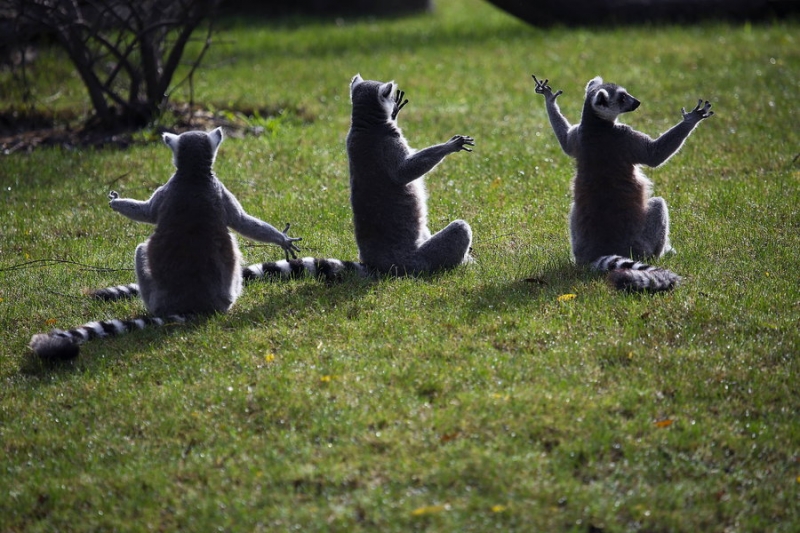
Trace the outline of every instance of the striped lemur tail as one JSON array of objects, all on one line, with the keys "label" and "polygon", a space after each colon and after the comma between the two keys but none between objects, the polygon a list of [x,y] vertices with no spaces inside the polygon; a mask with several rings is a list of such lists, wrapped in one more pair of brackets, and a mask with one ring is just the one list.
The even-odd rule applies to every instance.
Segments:
[{"label": "striped lemur tail", "polygon": [[243,281],[259,279],[301,278],[306,275],[319,278],[325,281],[337,281],[347,272],[354,272],[363,277],[370,275],[370,270],[362,263],[350,261],[343,261],[331,258],[321,258],[305,257],[298,259],[281,260],[273,262],[256,263],[244,268],[242,274]]},{"label": "striped lemur tail", "polygon": [[[259,279],[290,279],[301,278],[307,275],[319,278],[325,281],[337,281],[347,272],[355,272],[361,276],[367,277],[370,271],[364,264],[350,261],[343,261],[331,258],[320,258],[307,257],[298,259],[281,260],[273,262],[255,263],[242,269],[242,278],[244,282]],[[87,294],[93,298],[106,301],[111,301],[139,297],[139,287],[137,283],[131,283],[126,285],[122,285],[87,291]]]},{"label": "striped lemur tail", "polygon": [[135,283],[124,285],[119,285],[102,289],[90,290],[85,293],[96,299],[107,301],[111,301],[129,298],[133,298],[139,296],[139,285]]},{"label": "striped lemur tail", "polygon": [[170,315],[165,317],[142,317],[126,320],[115,319],[99,321],[93,321],[67,331],[56,329],[48,333],[34,335],[31,340],[29,346],[40,358],[48,360],[70,360],[78,356],[80,345],[90,340],[106,337],[122,335],[135,330],[139,330],[151,327],[185,323],[193,315]]},{"label": "striped lemur tail", "polygon": [[672,290],[680,283],[681,277],[666,269],[655,267],[618,255],[602,256],[591,263],[591,267],[597,271],[608,272],[607,277],[609,283],[617,289],[633,292],[655,292]]}]

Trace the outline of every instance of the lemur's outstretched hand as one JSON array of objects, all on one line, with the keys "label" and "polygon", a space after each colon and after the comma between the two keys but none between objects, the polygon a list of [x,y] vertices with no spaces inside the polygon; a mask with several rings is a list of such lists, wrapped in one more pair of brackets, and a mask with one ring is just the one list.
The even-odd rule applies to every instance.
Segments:
[{"label": "lemur's outstretched hand", "polygon": [[531,75],[536,84],[535,93],[544,95],[547,101],[554,101],[563,91],[560,90],[555,93],[552,92],[552,88],[548,85],[549,79],[546,79],[543,81],[538,80],[535,75]]},{"label": "lemur's outstretched hand", "polygon": [[708,118],[714,114],[714,112],[710,111],[711,105],[708,101],[704,101],[700,98],[696,107],[689,112],[686,112],[685,108],[680,108],[685,122],[698,123],[702,120]]},{"label": "lemur's outstretched hand", "polygon": [[119,198],[119,194],[115,191],[113,191],[113,190],[109,192],[108,195],[109,200],[114,200]]},{"label": "lemur's outstretched hand", "polygon": [[288,236],[288,232],[290,228],[290,223],[287,223],[286,226],[282,232],[286,238],[283,244],[281,245],[286,255],[286,259],[289,260],[291,255],[291,258],[296,258],[296,252],[302,251],[294,243],[303,239],[301,238],[293,238]]},{"label": "lemur's outstretched hand", "polygon": [[456,135],[447,141],[446,145],[450,147],[453,153],[461,151],[473,152],[468,146],[474,146],[474,139],[468,136]]},{"label": "lemur's outstretched hand", "polygon": [[402,108],[408,103],[408,99],[403,100],[405,92],[398,89],[396,92],[395,99],[394,108],[391,117],[394,121]]}]

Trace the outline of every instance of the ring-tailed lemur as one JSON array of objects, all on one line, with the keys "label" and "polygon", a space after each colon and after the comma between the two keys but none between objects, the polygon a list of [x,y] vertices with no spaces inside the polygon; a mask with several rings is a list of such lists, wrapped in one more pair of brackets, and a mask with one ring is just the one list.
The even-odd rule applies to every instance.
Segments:
[{"label": "ring-tailed lemur", "polygon": [[[207,132],[189,132],[179,135],[164,133],[163,140],[173,151],[174,175],[146,201],[119,198],[113,190],[109,195],[111,208],[130,219],[156,225],[151,237],[135,249],[135,269],[138,283],[135,292],[140,293],[146,309],[153,317],[122,321],[118,320],[91,322],[68,331],[57,330],[33,336],[30,346],[40,357],[65,359],[77,356],[80,344],[94,338],[120,334],[152,325],[162,325],[167,322],[182,322],[192,315],[226,312],[239,296],[242,286],[242,270],[236,237],[227,229],[231,228],[249,238],[278,245],[293,256],[298,249],[294,243],[302,239],[287,236],[288,227],[282,232],[267,223],[247,214],[237,200],[214,175],[212,167],[218,149],[223,139],[222,128]],[[133,286],[116,287],[119,292],[131,294]]]},{"label": "ring-tailed lemur", "polygon": [[245,269],[245,279],[251,279],[266,276],[297,276],[306,271],[330,279],[329,271],[335,275],[344,270],[355,270],[361,273],[386,273],[394,275],[413,275],[451,268],[472,260],[469,254],[472,238],[471,227],[464,220],[456,220],[432,236],[427,226],[427,200],[423,177],[449,155],[463,150],[469,152],[474,144],[473,138],[457,134],[447,142],[416,151],[411,149],[397,124],[398,113],[409,102],[393,83],[364,80],[358,74],[352,78],[350,89],[352,108],[351,127],[346,140],[350,172],[351,200],[355,234],[361,263],[309,258],[253,265]]},{"label": "ring-tailed lemur", "polygon": [[596,270],[609,272],[609,281],[619,289],[638,291],[659,291],[673,289],[681,278],[670,271],[641,263],[628,258],[657,258],[672,250],[669,240],[669,217],[666,203],[662,197],[652,197],[652,184],[640,171],[638,165],[659,166],[677,152],[700,121],[713,115],[710,102],[701,100],[690,113],[682,109],[683,120],[655,140],[650,137],[616,121],[620,114],[635,110],[641,103],[623,88],[596,77],[587,83],[581,122],[572,126],[561,112],[555,100],[563,91],[554,93],[546,80],[540,81],[534,76],[536,93],[544,95],[550,123],[564,152],[577,160],[577,169],[573,184],[573,201],[569,217],[572,251],[577,264],[588,264]]}]

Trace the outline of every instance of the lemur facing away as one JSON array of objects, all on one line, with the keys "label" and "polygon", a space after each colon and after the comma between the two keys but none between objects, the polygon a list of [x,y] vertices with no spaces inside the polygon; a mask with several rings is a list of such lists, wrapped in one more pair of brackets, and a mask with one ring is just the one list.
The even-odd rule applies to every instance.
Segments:
[{"label": "lemur facing away", "polygon": [[397,124],[397,115],[408,101],[403,99],[405,93],[396,89],[395,83],[364,80],[357,74],[351,81],[350,92],[352,107],[351,127],[346,141],[349,160],[351,195],[355,235],[361,263],[309,258],[253,265],[245,269],[245,279],[271,276],[296,276],[306,272],[330,279],[343,270],[355,270],[363,274],[381,273],[395,275],[413,275],[451,268],[472,260],[469,254],[472,238],[471,227],[463,220],[456,220],[432,236],[427,226],[427,201],[423,177],[448,155],[463,150],[469,152],[474,143],[471,137],[456,135],[446,142],[417,151],[411,149]]},{"label": "lemur facing away", "polygon": [[572,126],[561,112],[555,100],[563,91],[554,93],[546,80],[541,81],[532,76],[536,83],[535,92],[544,95],[550,123],[564,152],[577,160],[577,170],[573,184],[574,197],[569,218],[572,249],[576,264],[588,264],[598,271],[608,271],[609,282],[619,289],[635,291],[662,291],[674,288],[681,278],[670,271],[641,263],[631,259],[657,258],[672,250],[669,240],[669,217],[666,203],[662,197],[652,197],[652,184],[639,170],[638,165],[659,166],[677,152],[700,121],[713,115],[709,102],[700,101],[690,113],[682,109],[683,120],[655,140],[617,121],[618,115],[638,109],[640,102],[621,87],[596,77],[587,83],[581,122]]},{"label": "lemur facing away", "polygon": [[[151,237],[135,249],[135,267],[138,285],[122,286],[122,296],[139,293],[148,312],[154,316],[128,320],[111,320],[88,323],[68,331],[57,330],[33,336],[30,346],[41,358],[68,359],[78,355],[79,345],[93,338],[119,334],[153,325],[162,325],[167,322],[183,322],[192,315],[227,312],[242,290],[242,270],[236,237],[227,230],[231,228],[248,238],[281,246],[288,256],[299,250],[294,243],[300,239],[287,236],[289,225],[281,232],[269,224],[247,214],[237,200],[213,174],[212,165],[223,138],[222,128],[208,132],[189,132],[179,135],[164,133],[163,140],[172,150],[176,173],[146,201],[123,199],[113,190],[109,195],[111,208],[135,221],[155,224],[155,229]],[[113,290],[103,289],[95,296],[113,298]]]}]

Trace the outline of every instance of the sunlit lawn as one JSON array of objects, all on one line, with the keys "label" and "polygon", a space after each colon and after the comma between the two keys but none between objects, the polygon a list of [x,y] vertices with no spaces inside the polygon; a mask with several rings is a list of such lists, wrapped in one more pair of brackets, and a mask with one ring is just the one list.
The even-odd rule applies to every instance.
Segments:
[{"label": "sunlit lawn", "polygon": [[[800,441],[798,377],[800,282],[800,128],[800,50],[796,20],[766,24],[536,30],[477,0],[439,0],[434,14],[387,20],[292,21],[226,20],[191,93],[182,85],[171,97],[217,110],[282,109],[282,115],[248,119],[266,130],[262,136],[229,137],[220,148],[216,172],[249,212],[278,226],[290,221],[307,255],[355,260],[344,140],[349,123],[348,83],[353,75],[398,82],[410,101],[399,120],[412,146],[422,148],[462,133],[476,138],[475,152],[452,155],[428,177],[430,228],[437,231],[457,217],[471,222],[477,264],[425,279],[348,280],[332,286],[313,280],[250,284],[230,313],[191,324],[87,343],[76,362],[53,368],[40,365],[26,350],[31,334],[99,319],[143,314],[141,302],[100,303],[87,300],[81,289],[133,281],[133,250],[151,229],[114,214],[107,206],[108,189],[143,200],[171,175],[170,153],[150,128],[129,150],[47,149],[1,156],[0,325],[5,333],[0,358],[0,531],[122,530],[339,531],[793,531],[797,530]],[[567,117],[578,121],[585,83],[596,74],[626,86],[643,104],[624,121],[653,137],[680,120],[680,108],[708,98],[716,111],[665,166],[645,171],[670,206],[675,255],[656,262],[685,277],[679,290],[655,297],[617,294],[599,277],[571,265],[566,219],[573,162],[560,151],[530,76],[549,77]],[[30,74],[39,107],[85,114],[87,102],[64,57],[44,49]],[[247,262],[281,258],[281,250],[240,239]],[[20,105],[6,70],[0,73],[5,106]]]}]

